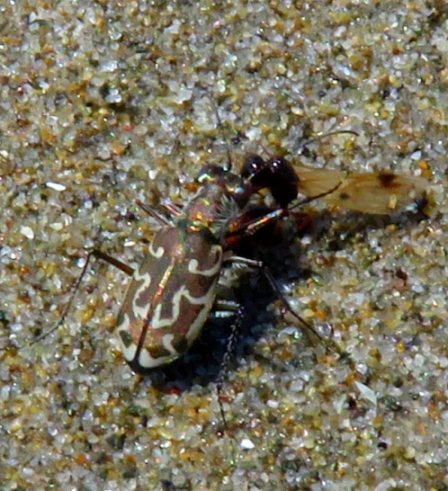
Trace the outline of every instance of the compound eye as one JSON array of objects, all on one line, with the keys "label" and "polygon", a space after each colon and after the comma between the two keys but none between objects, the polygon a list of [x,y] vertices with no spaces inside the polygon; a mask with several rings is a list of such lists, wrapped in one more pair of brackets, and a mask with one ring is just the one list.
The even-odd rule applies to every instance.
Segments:
[{"label": "compound eye", "polygon": [[270,161],[269,165],[271,169],[272,172],[275,173],[279,171],[279,170],[283,170],[285,164],[283,159],[278,159],[278,158]]},{"label": "compound eye", "polygon": [[245,160],[241,172],[242,177],[247,178],[251,177],[257,174],[262,169],[266,167],[265,161],[258,155],[249,155]]},{"label": "compound eye", "polygon": [[196,180],[198,183],[203,184],[206,182],[209,182],[216,179],[216,178],[221,177],[227,173],[227,171],[221,167],[214,165],[207,165],[202,168],[197,177]]}]

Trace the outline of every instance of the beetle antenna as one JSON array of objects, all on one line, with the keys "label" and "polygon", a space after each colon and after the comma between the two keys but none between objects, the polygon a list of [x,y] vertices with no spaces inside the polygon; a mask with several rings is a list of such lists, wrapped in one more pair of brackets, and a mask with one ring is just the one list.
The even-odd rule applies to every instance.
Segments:
[{"label": "beetle antenna", "polygon": [[227,159],[227,163],[224,167],[224,171],[230,171],[232,168],[232,159],[229,142],[227,138],[223,129],[223,125],[222,120],[219,113],[219,108],[216,102],[210,95],[208,92],[205,92],[205,95],[209,100],[214,111],[217,122],[217,126],[221,131],[221,135],[224,140],[226,148]]}]

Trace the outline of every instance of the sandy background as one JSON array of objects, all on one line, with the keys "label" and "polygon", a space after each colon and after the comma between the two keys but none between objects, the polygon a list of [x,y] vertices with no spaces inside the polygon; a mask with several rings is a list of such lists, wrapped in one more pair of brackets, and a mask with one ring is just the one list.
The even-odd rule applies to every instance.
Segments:
[{"label": "sandy background", "polygon": [[[240,2],[79,2],[0,2],[0,342],[6,349],[0,353],[0,490],[112,490],[253,490],[448,490],[448,352],[446,340],[448,271],[446,245],[448,203],[445,198],[448,110],[448,11],[444,1]],[[293,243],[271,248],[264,254],[294,307],[326,336],[332,328],[334,338],[351,356],[351,363],[308,343],[293,319],[280,316],[280,304],[256,276],[240,278],[236,295],[248,312],[224,387],[229,430],[223,437],[214,384],[229,326],[212,322],[183,364],[145,378],[134,375],[123,360],[113,334],[114,320],[128,279],[123,274],[96,262],[82,285],[64,326],[35,345],[16,350],[58,323],[88,250],[94,245],[135,267],[158,226],[134,205],[136,198],[154,206],[168,198],[181,205],[192,195],[192,180],[204,163],[225,163],[226,146],[240,131],[249,138],[230,145],[236,168],[249,151],[264,152],[259,145],[314,166],[364,170],[386,169],[428,177],[439,207],[430,220],[411,214],[382,218],[344,212],[325,213],[325,205],[313,204],[315,225]],[[340,135],[314,143],[301,158],[294,150],[304,137],[336,129],[352,129],[361,136]],[[217,103],[223,127],[219,127],[209,96]]]}]

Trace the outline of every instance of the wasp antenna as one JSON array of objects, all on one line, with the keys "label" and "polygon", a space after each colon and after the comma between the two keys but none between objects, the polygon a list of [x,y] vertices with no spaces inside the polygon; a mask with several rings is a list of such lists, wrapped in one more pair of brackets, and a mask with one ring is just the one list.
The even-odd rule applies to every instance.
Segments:
[{"label": "wasp antenna", "polygon": [[336,191],[341,186],[348,174],[348,171],[343,178],[334,186],[328,190],[318,194],[305,198],[286,208],[281,208],[266,212],[263,216],[254,218],[254,219],[239,223],[238,220],[229,223],[233,226],[229,226],[225,238],[227,241],[241,238],[244,236],[254,235],[268,224],[287,216],[288,212],[313,201],[324,197]]},{"label": "wasp antenna", "polygon": [[271,160],[277,156],[271,152],[259,141],[256,142],[256,143]]},{"label": "wasp antenna", "polygon": [[293,152],[299,152],[309,145],[318,141],[320,141],[328,137],[340,134],[350,134],[359,137],[360,135],[356,131],[350,130],[335,130],[337,131],[333,131],[326,133],[320,134],[314,137],[308,139],[298,144],[297,147],[293,148]]}]

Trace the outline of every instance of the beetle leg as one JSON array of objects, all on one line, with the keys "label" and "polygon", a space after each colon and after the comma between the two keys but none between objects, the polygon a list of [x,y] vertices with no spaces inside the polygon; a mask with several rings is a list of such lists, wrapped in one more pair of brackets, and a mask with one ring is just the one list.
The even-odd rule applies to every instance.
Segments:
[{"label": "beetle leg", "polygon": [[240,308],[239,304],[233,301],[229,300],[216,299],[213,305],[212,309],[211,316],[217,318],[224,318],[237,315]]},{"label": "beetle leg", "polygon": [[[134,275],[134,269],[129,266],[121,261],[120,261],[113,257],[97,249],[94,249],[90,251],[87,261],[88,262],[91,256],[95,256],[95,257],[104,261],[119,269],[123,272],[130,276]],[[84,275],[84,269],[82,273]]]},{"label": "beetle leg", "polygon": [[228,428],[224,410],[222,393],[225,377],[232,355],[237,338],[237,336],[244,314],[244,308],[235,302],[222,300],[216,300],[214,306],[215,314],[220,317],[226,317],[232,315],[236,318],[235,319],[231,327],[231,331],[227,340],[226,349],[219,368],[217,381],[216,382],[217,397],[224,428],[227,432]]},{"label": "beetle leg", "polygon": [[176,216],[174,217],[179,217],[183,215],[183,212],[181,208],[173,203],[162,203],[161,206],[171,215]]},{"label": "beetle leg", "polygon": [[71,294],[59,321],[52,329],[42,334],[26,345],[18,348],[20,349],[26,346],[30,346],[42,340],[57,330],[61,326],[63,325],[68,314],[71,308],[80,285],[88,269],[90,262],[92,256],[102,260],[116,267],[128,275],[132,275],[134,272],[133,268],[105,253],[97,249],[93,249],[88,253],[87,258],[80,275],[79,276],[71,289]]},{"label": "beetle leg", "polygon": [[273,291],[283,304],[284,308],[294,316],[307,331],[312,333],[323,342],[324,340],[320,334],[304,319],[293,309],[283,294],[274,277],[268,267],[263,262],[238,256],[231,256],[224,261],[227,263],[244,265],[250,268],[259,270],[265,277],[268,281]]},{"label": "beetle leg", "polygon": [[[174,226],[172,222],[168,219],[162,215],[160,214],[152,208],[141,201],[140,200],[136,200],[136,202],[137,206],[150,216],[161,223],[163,225],[170,226],[170,227]],[[170,213],[173,211],[166,207]]]}]

